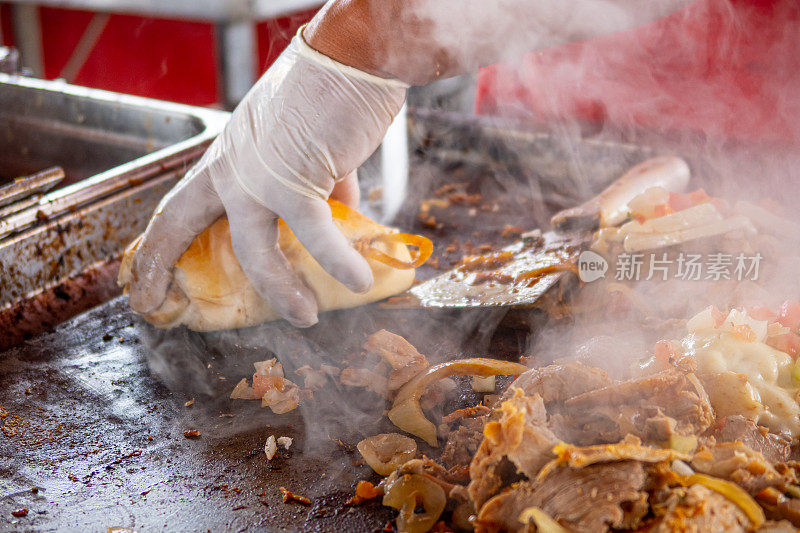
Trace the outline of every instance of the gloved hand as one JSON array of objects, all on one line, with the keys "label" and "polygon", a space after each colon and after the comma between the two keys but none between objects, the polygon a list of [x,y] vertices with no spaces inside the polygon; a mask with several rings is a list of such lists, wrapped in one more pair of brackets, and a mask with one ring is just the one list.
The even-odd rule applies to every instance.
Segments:
[{"label": "gloved hand", "polygon": [[133,261],[130,306],[140,313],[150,312],[162,304],[171,281],[172,268],[194,238],[224,213],[229,217],[233,249],[249,281],[267,302],[294,325],[304,327],[317,323],[317,305],[312,293],[295,274],[277,245],[278,233],[277,220],[281,217],[324,269],[354,292],[366,292],[372,285],[372,273],[366,261],[350,245],[336,227],[326,200],[337,182],[345,181],[339,189],[346,196],[352,196],[355,169],[377,148],[393,118],[404,102],[407,85],[396,80],[382,79],[337,62],[313,50],[302,38],[302,28],[286,49],[237,107],[226,127],[200,160],[161,202],[147,228]]}]

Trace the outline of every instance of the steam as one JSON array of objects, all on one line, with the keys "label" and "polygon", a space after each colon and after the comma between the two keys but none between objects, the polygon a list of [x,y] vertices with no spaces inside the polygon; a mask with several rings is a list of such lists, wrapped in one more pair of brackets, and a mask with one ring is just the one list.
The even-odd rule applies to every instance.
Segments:
[{"label": "steam", "polygon": [[644,24],[675,11],[689,4],[689,0],[634,1],[626,0],[575,0],[568,2],[501,0],[490,2],[462,2],[454,0],[422,1],[403,2],[397,9],[388,9],[378,2],[369,14],[380,29],[388,34],[376,42],[386,43],[380,59],[386,71],[409,82],[424,83],[425,73],[432,72],[438,77],[446,77],[500,61],[515,59],[528,52],[609,34]]},{"label": "steam", "polygon": [[[497,77],[498,104],[487,112],[525,120],[551,135],[560,152],[568,155],[569,187],[584,199],[601,188],[595,155],[581,150],[586,140],[615,143],[628,142],[650,147],[654,154],[677,154],[687,158],[694,173],[690,189],[703,188],[734,203],[740,199],[763,203],[782,216],[797,221],[798,188],[787,185],[796,181],[800,163],[795,147],[800,139],[796,118],[800,103],[791,88],[798,79],[795,55],[798,8],[790,2],[777,3],[768,19],[796,21],[782,26],[759,27],[761,7],[723,1],[677,2],[500,2],[484,3],[419,2],[403,12],[397,27],[417,27],[417,44],[430,48],[437,72],[455,73],[500,59],[509,62],[492,68]],[[574,357],[605,368],[618,377],[627,376],[636,360],[650,354],[655,340],[683,335],[683,321],[710,304],[723,308],[764,305],[774,307],[798,294],[798,257],[791,247],[767,235],[722,244],[740,252],[766,251],[765,271],[758,282],[672,281],[635,284],[628,298],[640,302],[640,306],[621,313],[608,310],[615,293],[603,282],[585,288],[574,298],[575,307],[595,310],[566,321],[555,321],[532,337],[526,354],[542,365],[562,357]],[[548,199],[535,175],[528,184],[530,195],[539,196],[538,210],[531,218],[540,222]],[[520,189],[519,177],[496,172],[486,178],[511,191]],[[718,243],[698,243],[695,249],[706,254],[720,251]],[[647,29],[626,33],[613,33],[644,24]],[[389,51],[388,64],[407,61],[406,55],[394,59]],[[556,45],[586,39],[557,50],[547,50]],[[619,173],[631,163],[617,159]],[[537,48],[544,53],[521,56]],[[765,30],[772,35],[759,41]],[[512,158],[525,158],[517,151]],[[519,85],[528,87],[520,95]]]},{"label": "steam", "polygon": [[[549,135],[545,149],[554,155],[552,168],[541,166],[548,158],[532,159],[531,145],[519,140],[492,146],[504,164],[489,171],[480,187],[532,201],[526,230],[543,225],[554,210],[586,198],[637,161],[621,151],[596,149],[626,143],[648,146],[647,155],[670,153],[687,157],[693,172],[692,188],[704,187],[710,194],[731,199],[769,200],[775,212],[794,219],[800,191],[796,186],[800,157],[784,146],[749,139],[729,140],[731,126],[758,122],[754,112],[746,107],[734,109],[731,102],[753,101],[746,88],[728,84],[728,92],[719,97],[719,86],[698,81],[699,72],[689,72],[676,82],[670,67],[687,56],[701,52],[679,27],[693,24],[700,12],[712,13],[729,30],[721,40],[706,42],[708,57],[720,59],[737,53],[749,29],[727,2],[699,2],[651,25],[650,33],[600,39],[598,45],[575,44],[566,50],[521,59],[522,53],[621,30],[646,23],[688,4],[684,1],[583,0],[579,2],[499,1],[495,2],[418,1],[395,24],[399,29],[413,23],[408,50],[416,45],[431,51],[417,67],[438,69],[443,76],[505,58],[513,63],[496,68],[501,75],[520,77],[534,87],[525,94],[494,110],[501,115],[519,115]],[[441,312],[388,310],[373,306],[323,314],[318,325],[301,332],[281,321],[239,331],[199,334],[181,330],[151,334],[151,368],[172,388],[224,399],[238,379],[252,374],[252,362],[278,357],[290,381],[303,385],[296,370],[306,365],[318,370],[324,363],[338,366],[363,360],[361,345],[366,337],[383,327],[406,338],[433,364],[451,358],[482,355],[491,350],[492,339],[507,314],[504,310]],[[523,352],[536,365],[569,357],[602,367],[616,377],[627,377],[636,361],[652,353],[654,341],[680,336],[686,319],[712,303],[722,309],[737,306],[776,306],[784,299],[798,297],[798,253],[766,237],[755,242],[745,239],[737,243],[749,251],[760,245],[770,253],[765,259],[767,271],[759,282],[645,282],[633,285],[623,299],[608,281],[590,284],[573,295],[571,318],[553,319],[541,328],[541,312],[521,313],[521,323],[536,324]],[[350,444],[381,431],[393,431],[384,417],[385,402],[372,393],[343,386],[334,378],[286,419],[262,410],[236,421],[229,431],[235,432],[289,422],[298,424],[302,437],[295,445],[306,453],[325,453],[334,438]],[[430,191],[423,172],[411,172],[405,201],[394,223],[409,230],[416,212],[407,211]],[[798,103],[771,85],[775,124],[797,115]],[[584,120],[574,118],[576,96],[601,120],[590,129]],[[678,105],[697,127],[687,132],[679,119],[661,111]],[[794,36],[787,33],[768,52],[786,53]],[[387,64],[408,61],[408,51],[388,51]],[[800,139],[797,121],[790,128],[781,141],[787,144]],[[754,116],[723,123],[714,120],[733,113]],[[792,75],[789,64],[778,62],[780,79]],[[561,180],[543,184],[541,175],[558,175]],[[719,243],[705,243],[703,251],[716,250]],[[402,199],[392,197],[393,209]],[[595,149],[585,149],[589,138]],[[509,121],[499,127],[517,127]]]}]

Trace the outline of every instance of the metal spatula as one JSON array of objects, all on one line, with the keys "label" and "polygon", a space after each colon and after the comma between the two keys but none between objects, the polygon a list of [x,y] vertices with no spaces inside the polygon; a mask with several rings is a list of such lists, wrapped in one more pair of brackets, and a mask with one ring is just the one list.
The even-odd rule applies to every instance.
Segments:
[{"label": "metal spatula", "polygon": [[[575,272],[578,256],[591,245],[594,230],[598,228],[618,225],[628,218],[628,202],[649,188],[659,186],[673,192],[684,191],[690,179],[690,171],[686,161],[677,157],[663,156],[650,159],[631,168],[596,197],[577,207],[560,212],[550,219],[554,230],[543,234],[537,230],[524,234],[521,240],[492,254],[475,258],[467,258],[460,266],[416,286],[391,302],[391,307],[458,308],[497,307],[501,306],[522,307],[532,306],[552,287],[571,271]],[[555,271],[542,272],[542,267],[549,267]]]}]

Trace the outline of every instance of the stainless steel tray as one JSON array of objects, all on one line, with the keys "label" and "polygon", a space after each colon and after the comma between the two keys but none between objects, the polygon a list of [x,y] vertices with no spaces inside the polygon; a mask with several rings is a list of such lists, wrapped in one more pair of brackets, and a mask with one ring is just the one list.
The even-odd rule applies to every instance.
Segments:
[{"label": "stainless steel tray", "polygon": [[37,295],[114,258],[142,231],[159,200],[201,154],[227,121],[228,113],[12,75],[0,74],[0,183],[56,165],[65,169],[66,178],[59,187],[44,195],[33,205],[0,220],[0,337],[24,315],[19,307]]}]

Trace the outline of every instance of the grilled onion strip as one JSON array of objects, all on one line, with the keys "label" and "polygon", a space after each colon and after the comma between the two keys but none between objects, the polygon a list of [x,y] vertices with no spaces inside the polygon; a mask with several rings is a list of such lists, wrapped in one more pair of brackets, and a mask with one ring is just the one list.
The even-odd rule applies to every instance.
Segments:
[{"label": "grilled onion strip", "polygon": [[516,363],[485,358],[472,358],[450,361],[434,366],[419,374],[401,388],[398,392],[388,416],[392,423],[400,429],[423,439],[434,448],[438,446],[436,427],[425,416],[420,405],[420,399],[427,387],[444,378],[453,375],[474,375],[485,377],[492,375],[509,375],[520,374],[528,370],[526,366]]},{"label": "grilled onion strip", "polygon": [[[368,238],[358,244],[357,248],[361,254],[367,258],[376,260],[394,268],[404,270],[417,268],[426,262],[432,254],[433,250],[433,244],[431,240],[419,235],[400,233],[388,233]],[[396,244],[398,243],[414,247],[418,250],[409,252],[413,260],[410,261],[403,261],[390,256],[374,247],[374,243]]]},{"label": "grilled onion strip", "polygon": [[568,533],[566,529],[540,508],[536,507],[528,507],[520,514],[519,519],[521,523],[528,525],[531,521],[535,524],[537,533]]},{"label": "grilled onion strip", "polygon": [[[383,505],[395,508],[399,511],[397,521],[398,531],[410,533],[423,533],[429,531],[441,516],[447,502],[447,497],[444,490],[437,484],[422,476],[414,474],[407,474],[387,479],[383,501]],[[420,505],[424,506],[425,513],[416,513],[415,509]]]},{"label": "grilled onion strip", "polygon": [[566,271],[572,272],[573,274],[578,275],[578,268],[576,264],[571,262],[565,262],[542,267],[523,272],[518,275],[514,278],[514,282],[517,283],[528,280],[532,283],[536,282],[545,275],[557,272]]},{"label": "grilled onion strip", "polygon": [[739,507],[742,512],[749,518],[752,523],[754,530],[758,528],[765,522],[766,518],[762,509],[756,501],[743,489],[739,486],[729,481],[702,474],[693,474],[686,476],[675,475],[675,481],[682,486],[687,487],[696,484],[704,486],[709,489],[718,493]]}]

